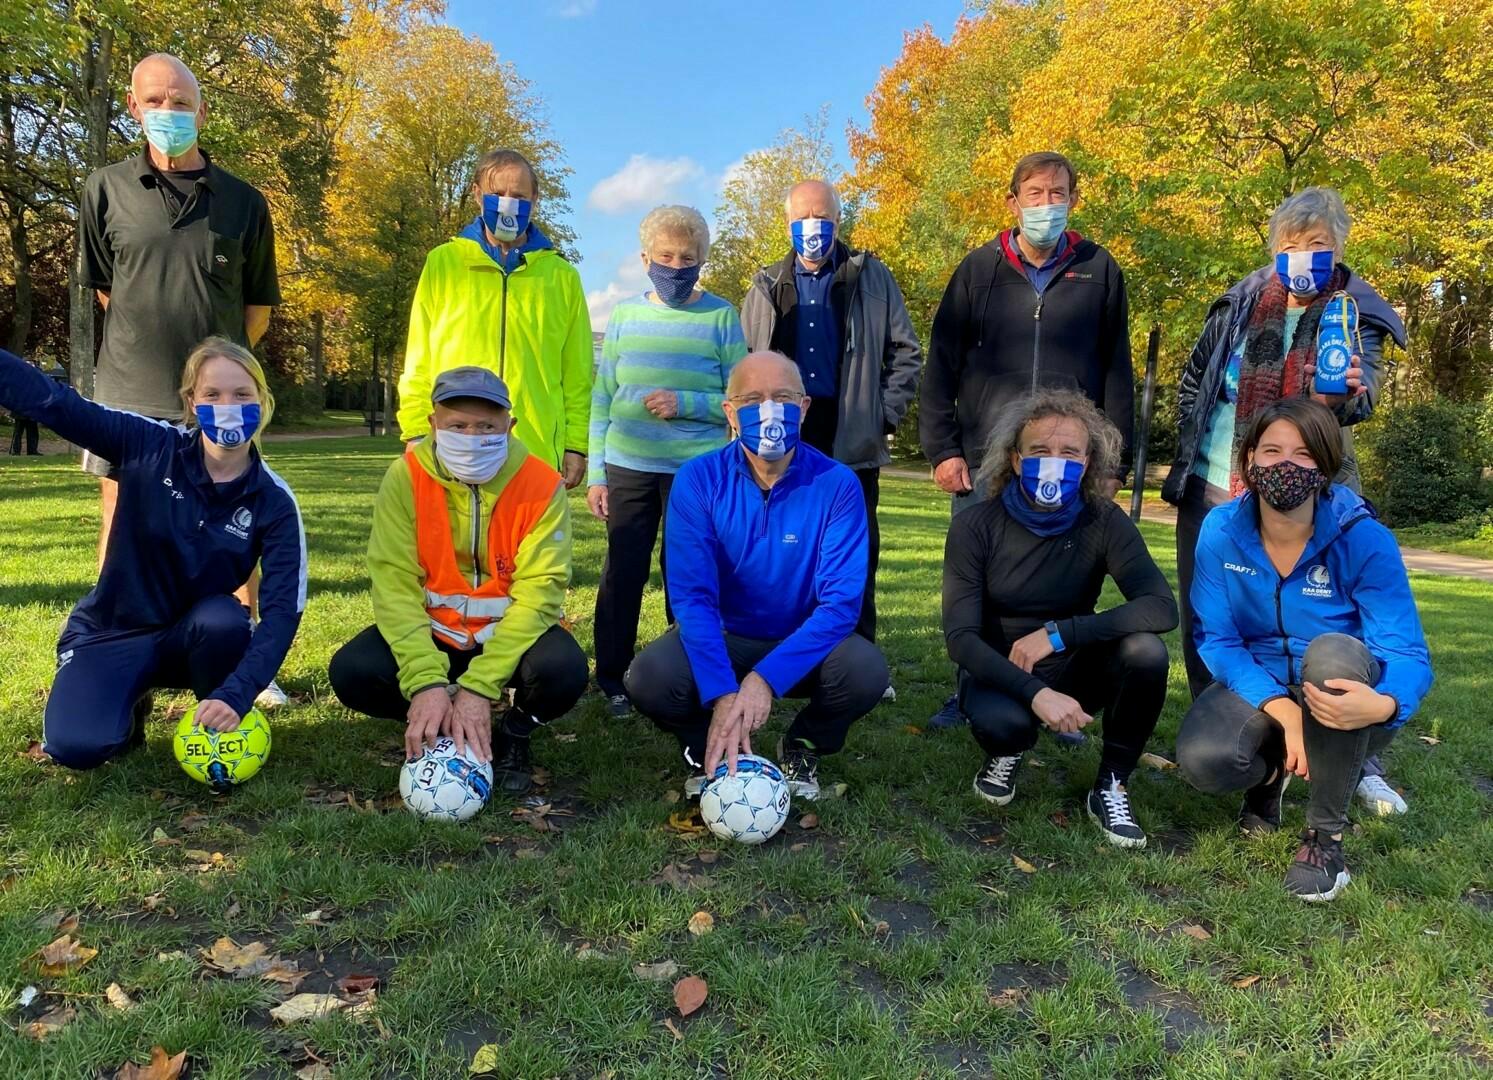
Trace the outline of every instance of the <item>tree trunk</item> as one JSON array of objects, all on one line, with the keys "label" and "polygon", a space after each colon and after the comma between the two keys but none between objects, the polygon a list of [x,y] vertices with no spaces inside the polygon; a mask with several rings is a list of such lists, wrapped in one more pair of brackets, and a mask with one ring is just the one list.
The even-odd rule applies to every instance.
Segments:
[{"label": "tree trunk", "polygon": [[7,222],[12,254],[12,263],[15,279],[13,323],[6,347],[11,353],[21,356],[27,355],[27,345],[34,314],[34,295],[31,253],[29,247],[29,231],[26,226],[24,205],[8,197],[5,201]]},{"label": "tree trunk", "polygon": [[[96,39],[81,61],[81,86],[84,96],[82,115],[84,130],[82,145],[84,166],[89,173],[106,164],[112,106],[110,85],[113,57],[114,33],[112,28],[105,26],[98,28]],[[81,250],[75,238],[75,254],[70,272],[70,307],[69,318],[72,384],[82,394],[92,398],[94,386],[96,300],[92,291],[82,279]]]},{"label": "tree trunk", "polygon": [[312,314],[313,339],[310,354],[312,370],[312,381],[319,395],[323,408],[325,407],[324,367],[324,314],[318,310]]}]

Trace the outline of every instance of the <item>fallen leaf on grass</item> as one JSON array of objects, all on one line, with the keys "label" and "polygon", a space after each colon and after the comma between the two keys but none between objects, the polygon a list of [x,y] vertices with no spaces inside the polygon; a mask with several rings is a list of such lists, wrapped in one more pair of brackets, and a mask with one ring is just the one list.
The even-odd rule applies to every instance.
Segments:
[{"label": "fallen leaf on grass", "polygon": [[287,1025],[304,1020],[323,1017],[346,1007],[349,1004],[333,994],[301,993],[295,995],[280,1005],[270,1011],[270,1016],[278,1023]]},{"label": "fallen leaf on grass", "polygon": [[182,831],[189,832],[196,831],[206,826],[209,822],[207,815],[197,812],[190,812],[179,819],[178,826]]},{"label": "fallen leaf on grass", "polygon": [[334,1080],[334,1074],[328,1066],[320,1062],[313,1062],[296,1071],[293,1075],[299,1080]]},{"label": "fallen leaf on grass", "polygon": [[495,1044],[484,1044],[477,1049],[471,1062],[468,1071],[469,1075],[483,1075],[496,1072],[500,1066],[499,1055],[499,1046]]},{"label": "fallen leaf on grass", "polygon": [[674,1001],[681,1015],[687,1017],[699,1009],[705,1002],[708,996],[708,987],[705,980],[697,976],[689,976],[678,981],[673,988]]},{"label": "fallen leaf on grass", "polygon": [[1061,811],[1057,811],[1049,816],[1049,821],[1054,825],[1060,828],[1066,828],[1069,824],[1069,820],[1065,812]]},{"label": "fallen leaf on grass", "polygon": [[670,813],[666,826],[669,831],[682,835],[692,837],[705,835],[708,831],[698,813],[698,807],[693,807],[685,812]]},{"label": "fallen leaf on grass", "polygon": [[72,1022],[77,1016],[76,1008],[66,1005],[61,1005],[49,1011],[34,1021],[27,1024],[24,1033],[31,1038],[40,1041]]},{"label": "fallen leaf on grass", "polygon": [[542,854],[537,848],[531,847],[520,847],[515,850],[515,858],[523,860],[539,858]]},{"label": "fallen leaf on grass", "polygon": [[651,964],[635,964],[632,969],[635,976],[646,981],[659,982],[664,982],[674,978],[678,974],[679,968],[678,964],[671,960],[666,960]]},{"label": "fallen leaf on grass", "polygon": [[57,909],[51,912],[41,915],[32,921],[37,927],[62,933],[69,933],[78,927],[78,918],[76,914],[70,914],[68,909]]},{"label": "fallen leaf on grass", "polygon": [[659,885],[667,885],[677,890],[683,891],[693,888],[708,888],[714,886],[714,879],[707,875],[696,875],[689,873],[687,867],[670,861],[659,874],[649,880],[648,884]]},{"label": "fallen leaf on grass", "polygon": [[914,736],[919,736],[923,734],[923,728],[916,725],[908,724],[903,726],[904,733]]},{"label": "fallen leaf on grass", "polygon": [[697,853],[696,857],[701,864],[708,865],[715,863],[719,857],[719,852],[710,849],[706,849]]},{"label": "fallen leaf on grass", "polygon": [[1027,993],[1024,988],[1016,987],[1007,987],[996,993],[988,995],[987,1002],[992,1006],[998,1008],[1016,1008],[1025,1000]]},{"label": "fallen leaf on grass", "polygon": [[885,920],[879,920],[872,929],[875,936],[889,936],[890,932],[890,924]]},{"label": "fallen leaf on grass", "polygon": [[1213,935],[1206,929],[1200,925],[1196,924],[1184,924],[1181,932],[1199,941],[1206,941],[1211,939]]},{"label": "fallen leaf on grass", "polygon": [[569,732],[556,733],[554,737],[556,742],[563,743],[573,743],[577,741],[578,737],[577,733]]},{"label": "fallen leaf on grass", "polygon": [[106,988],[105,996],[109,1004],[119,1011],[127,1011],[135,1007],[137,1003],[116,983],[112,983]]},{"label": "fallen leaf on grass", "polygon": [[34,954],[38,959],[40,973],[46,976],[59,976],[82,967],[97,955],[98,950],[83,945],[69,934],[64,934]]},{"label": "fallen leaf on grass", "polygon": [[139,1065],[129,1062],[120,1067],[115,1076],[115,1080],[178,1080],[185,1066],[186,1058],[186,1050],[182,1051],[173,1056],[168,1054],[163,1047],[153,1046],[151,1053],[151,1061],[145,1065]]},{"label": "fallen leaf on grass", "polygon": [[1433,746],[1439,745],[1442,740],[1436,737],[1427,735],[1419,735],[1419,740],[1428,745]]},{"label": "fallen leaf on grass", "polygon": [[706,911],[697,911],[690,919],[688,923],[688,930],[691,935],[698,937],[710,933],[714,928],[714,917]]},{"label": "fallen leaf on grass", "polygon": [[241,946],[230,937],[221,937],[209,948],[198,951],[204,963],[211,968],[239,979],[255,977],[263,974],[273,966],[277,958],[269,953],[266,943],[256,941]]},{"label": "fallen leaf on grass", "polygon": [[224,914],[225,919],[232,920],[236,918],[241,912],[241,906],[238,901],[234,901],[226,910]]},{"label": "fallen leaf on grass", "polygon": [[660,802],[664,805],[673,805],[678,803],[682,797],[680,791],[671,789],[664,792],[660,797]]},{"label": "fallen leaf on grass", "polygon": [[1036,866],[1024,859],[1018,855],[1013,854],[1012,859],[1013,865],[1021,872],[1028,875],[1035,874],[1037,870]]},{"label": "fallen leaf on grass", "polygon": [[1246,989],[1260,981],[1262,976],[1256,974],[1252,974],[1232,981],[1231,985],[1236,989]]},{"label": "fallen leaf on grass", "polygon": [[179,839],[170,837],[162,828],[156,827],[153,832],[151,842],[153,846],[161,847],[166,846],[178,846],[181,842]]},{"label": "fallen leaf on grass", "polygon": [[848,784],[844,782],[837,782],[828,789],[831,796],[835,798],[843,798],[848,792]]},{"label": "fallen leaf on grass", "polygon": [[683,1033],[679,1028],[671,1019],[665,1018],[662,1023],[665,1028],[675,1037],[676,1041],[682,1041],[684,1037]]},{"label": "fallen leaf on grass", "polygon": [[346,995],[357,995],[376,988],[379,982],[379,977],[375,975],[355,974],[349,974],[338,980],[336,986],[339,991]]},{"label": "fallen leaf on grass", "polygon": [[322,908],[318,908],[298,916],[295,921],[303,925],[326,925],[326,921],[325,917],[326,909]]},{"label": "fallen leaf on grass", "polygon": [[1139,759],[1139,763],[1161,770],[1170,770],[1178,768],[1177,763],[1162,756],[1152,753],[1147,752],[1142,754]]},{"label": "fallen leaf on grass", "polygon": [[809,813],[802,816],[798,823],[800,829],[807,830],[811,830],[817,828],[819,824],[819,818],[817,814]]},{"label": "fallen leaf on grass", "polygon": [[35,762],[45,762],[49,760],[49,755],[43,750],[43,746],[41,742],[36,740],[29,741],[25,750],[20,752],[23,757]]}]

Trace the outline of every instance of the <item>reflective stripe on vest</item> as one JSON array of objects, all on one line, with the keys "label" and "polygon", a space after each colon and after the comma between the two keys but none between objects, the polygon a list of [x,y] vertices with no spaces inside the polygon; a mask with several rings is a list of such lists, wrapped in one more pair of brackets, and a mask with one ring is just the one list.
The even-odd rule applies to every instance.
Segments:
[{"label": "reflective stripe on vest", "polygon": [[[448,487],[429,473],[417,457],[413,442],[405,452],[414,495],[417,553],[424,576],[425,601],[433,633],[461,650],[472,649],[490,639],[512,602],[509,595],[519,547],[543,515],[562,482],[559,473],[539,459],[529,454],[499,493],[486,532],[485,580],[476,586],[460,572],[451,527]],[[481,565],[481,553],[473,550],[470,554],[473,566]]]}]

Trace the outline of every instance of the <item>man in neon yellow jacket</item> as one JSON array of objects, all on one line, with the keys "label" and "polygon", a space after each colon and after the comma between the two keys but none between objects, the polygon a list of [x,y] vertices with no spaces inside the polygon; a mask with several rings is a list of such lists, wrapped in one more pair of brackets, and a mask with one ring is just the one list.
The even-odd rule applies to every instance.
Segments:
[{"label": "man in neon yellow jacket", "polygon": [[[529,737],[538,726],[566,713],[584,692],[588,668],[583,651],[561,624],[561,608],[571,576],[572,554],[568,500],[559,474],[509,433],[517,423],[507,386],[492,372],[471,365],[446,371],[435,380],[430,421],[434,437],[411,442],[386,473],[374,505],[368,554],[375,622],[342,647],[331,660],[329,675],[334,692],[346,707],[372,716],[406,720],[406,753],[411,761],[445,735],[493,764],[495,787],[517,795],[528,788],[531,778]],[[515,697],[494,740],[492,709],[511,687]]]},{"label": "man in neon yellow jacket", "polygon": [[531,217],[538,198],[537,177],[530,163],[515,150],[495,150],[483,156],[476,168],[473,191],[479,214],[459,235],[429,253],[414,296],[403,370],[399,383],[401,436],[407,440],[428,434],[432,383],[441,372],[466,364],[488,368],[504,380],[513,394],[515,433],[532,453],[562,472],[567,489],[584,480],[594,355],[590,321],[579,272],[559,254]]}]

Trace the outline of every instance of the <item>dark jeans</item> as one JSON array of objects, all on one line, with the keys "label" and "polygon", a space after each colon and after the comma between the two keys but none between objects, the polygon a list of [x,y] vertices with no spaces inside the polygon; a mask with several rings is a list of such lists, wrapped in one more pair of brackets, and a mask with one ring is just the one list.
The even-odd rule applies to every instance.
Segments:
[{"label": "dark jeans", "polygon": [[[1087,713],[1103,710],[1103,748],[1100,771],[1116,773],[1123,781],[1131,774],[1156,724],[1165,698],[1169,658],[1163,640],[1151,633],[1134,633],[1118,639],[1089,644],[1049,656],[1037,664],[1033,673],[1053,690],[1077,699]],[[962,671],[959,682],[960,710],[969,717],[972,734],[988,757],[1017,756],[1035,745],[1042,723],[1028,705]]]},{"label": "dark jeans", "polygon": [[[823,756],[842,749],[850,725],[871,710],[879,701],[889,682],[887,663],[878,647],[854,632],[829,653],[825,660],[784,696],[809,699],[787,730],[787,740],[804,743]],[[626,673],[625,684],[635,708],[660,728],[676,736],[692,765],[703,766],[705,745],[712,714],[712,706],[702,703],[677,626],[648,646],[636,658]],[[725,645],[736,677],[740,680],[780,643],[724,634]]]},{"label": "dark jeans", "polygon": [[[587,677],[586,657],[572,636],[559,626],[551,626],[523,655],[509,685],[515,689],[515,707],[543,724],[562,716],[578,701],[585,689]],[[393,653],[376,626],[369,626],[334,653],[328,670],[333,691],[345,707],[371,716],[402,721],[407,717],[409,702],[400,689],[398,668]],[[449,680],[455,683],[482,650],[459,650],[436,638],[435,645],[450,658]]]},{"label": "dark jeans", "polygon": [[1193,615],[1190,602],[1190,590],[1194,574],[1196,546],[1204,518],[1210,510],[1229,501],[1228,492],[1208,484],[1199,475],[1188,476],[1177,511],[1177,521],[1175,533],[1177,568],[1179,589],[1178,596],[1183,656],[1191,696],[1195,701],[1212,680],[1212,676],[1198,654],[1193,634]]},{"label": "dark jeans", "polygon": [[[1265,712],[1255,709],[1223,684],[1214,683],[1198,697],[1184,718],[1177,740],[1177,760],[1184,777],[1199,791],[1216,794],[1253,788],[1283,768],[1284,740],[1280,728]],[[1395,733],[1380,725],[1344,732],[1315,722],[1298,685],[1288,689],[1303,710],[1303,740],[1311,778],[1306,819],[1309,827],[1334,836],[1346,827],[1348,810],[1367,757],[1386,748]],[[1349,679],[1373,685],[1380,677],[1380,667],[1360,640],[1341,634],[1323,634],[1312,641],[1302,662],[1302,680],[1323,689],[1329,679]]]},{"label": "dark jeans", "polygon": [[861,612],[855,631],[869,641],[875,642],[877,617],[875,604],[876,576],[879,564],[880,534],[878,518],[879,488],[879,467],[855,470],[855,475],[860,482],[865,502],[868,526],[868,568]]},{"label": "dark jeans", "polygon": [[[595,606],[594,631],[597,684],[607,696],[623,692],[622,678],[635,653],[642,598],[651,572],[655,542],[659,540],[674,474],[642,472],[608,464],[606,468],[608,491],[607,550]],[[674,623],[667,595],[667,578],[664,572],[666,623]],[[660,569],[664,571],[665,556],[660,543]]]},{"label": "dark jeans", "polygon": [[91,769],[126,750],[133,728],[132,710],[137,700],[151,688],[191,688],[200,702],[212,694],[238,667],[252,638],[248,612],[233,596],[219,595],[200,600],[177,624],[164,630],[138,632],[91,642],[64,637],[58,646],[58,667],[44,713],[44,750],[59,764],[76,769]]},{"label": "dark jeans", "polygon": [[38,422],[18,414],[13,414],[14,429],[10,451],[11,455],[20,455],[24,438],[27,455],[37,455],[39,451],[39,427]]}]

